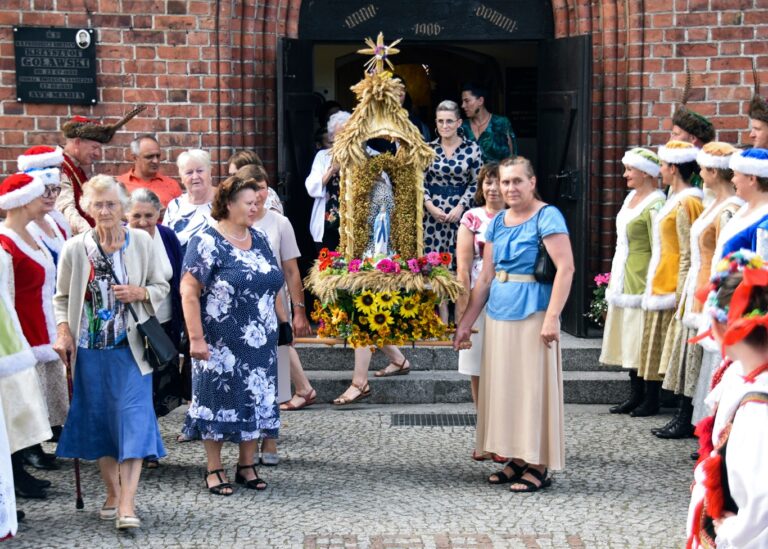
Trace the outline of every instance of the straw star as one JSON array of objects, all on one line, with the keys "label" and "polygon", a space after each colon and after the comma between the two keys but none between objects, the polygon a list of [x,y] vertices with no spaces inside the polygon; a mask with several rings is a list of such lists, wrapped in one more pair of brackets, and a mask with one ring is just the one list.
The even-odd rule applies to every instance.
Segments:
[{"label": "straw star", "polygon": [[389,45],[385,45],[383,33],[379,32],[376,43],[370,38],[366,38],[365,42],[368,47],[357,51],[357,53],[374,56],[366,62],[365,67],[370,72],[381,73],[384,69],[384,62],[394,72],[394,67],[388,58],[400,52],[395,46],[403,40],[401,38],[396,40]]}]

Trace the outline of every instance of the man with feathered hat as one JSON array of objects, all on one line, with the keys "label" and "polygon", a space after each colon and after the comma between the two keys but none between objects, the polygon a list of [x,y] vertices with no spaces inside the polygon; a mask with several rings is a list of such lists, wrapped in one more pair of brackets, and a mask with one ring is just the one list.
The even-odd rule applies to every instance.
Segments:
[{"label": "man with feathered hat", "polygon": [[699,148],[715,139],[715,130],[711,121],[704,116],[688,108],[686,105],[690,97],[691,83],[691,74],[688,69],[686,76],[686,80],[680,104],[675,111],[672,120],[673,126],[671,132],[671,140],[688,142]]},{"label": "man with feathered hat", "polygon": [[66,140],[64,147],[64,161],[61,166],[61,192],[56,202],[56,209],[62,213],[71,227],[73,233],[77,234],[88,230],[94,226],[94,221],[87,213],[83,211],[79,204],[83,186],[89,177],[85,171],[101,158],[101,145],[110,142],[117,130],[144,109],[141,105],[130,112],[117,123],[112,125],[103,125],[96,121],[80,116],[76,116],[62,125],[62,132]]},{"label": "man with feathered hat", "polygon": [[749,106],[750,132],[749,136],[752,140],[754,148],[768,149],[768,101],[760,95],[760,82],[759,77],[754,59],[753,61],[754,94]]}]

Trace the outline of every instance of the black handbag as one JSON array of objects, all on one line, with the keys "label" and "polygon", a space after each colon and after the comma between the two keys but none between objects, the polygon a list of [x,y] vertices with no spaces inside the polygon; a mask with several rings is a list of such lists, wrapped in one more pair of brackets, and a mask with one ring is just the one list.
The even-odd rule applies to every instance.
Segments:
[{"label": "black handbag", "polygon": [[[160,366],[164,366],[174,360],[178,355],[178,351],[170,338],[165,331],[160,323],[154,315],[150,315],[148,319],[142,323],[139,323],[137,314],[130,303],[123,303],[136,323],[139,332],[143,339],[144,345],[144,358],[148,363],[153,364],[153,362],[150,358],[150,352],[154,357],[154,362]],[[98,237],[94,230],[93,237],[99,251],[106,262],[108,268],[111,276],[116,283],[121,284],[115,273],[112,264],[111,258],[106,255],[99,242]]]},{"label": "black handbag", "polygon": [[557,270],[555,265],[548,253],[545,246],[541,235],[539,231],[539,218],[543,210],[550,205],[546,205],[537,212],[536,219],[536,230],[538,238],[538,247],[533,276],[538,283],[550,284],[554,281]]}]

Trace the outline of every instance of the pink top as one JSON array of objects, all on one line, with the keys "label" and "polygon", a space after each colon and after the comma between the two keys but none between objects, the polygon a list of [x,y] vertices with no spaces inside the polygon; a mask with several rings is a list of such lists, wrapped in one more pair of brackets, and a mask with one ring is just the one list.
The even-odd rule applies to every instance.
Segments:
[{"label": "pink top", "polygon": [[464,226],[470,230],[473,234],[473,246],[474,250],[473,261],[470,276],[470,288],[474,287],[476,281],[482,269],[483,255],[484,245],[486,241],[486,231],[490,222],[496,214],[490,215],[485,207],[474,207],[463,214],[460,224]]}]

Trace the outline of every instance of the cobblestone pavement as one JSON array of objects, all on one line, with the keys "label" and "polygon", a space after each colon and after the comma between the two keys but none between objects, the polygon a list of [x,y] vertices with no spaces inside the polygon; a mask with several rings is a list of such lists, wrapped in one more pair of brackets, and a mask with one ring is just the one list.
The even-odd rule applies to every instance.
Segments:
[{"label": "cobblestone pavement", "polygon": [[[202,487],[204,453],[200,443],[177,444],[174,440],[185,411],[181,408],[160,421],[168,455],[159,469],[143,472],[138,501],[142,529],[119,534],[112,523],[99,521],[97,513],[104,496],[94,463],[83,463],[84,511],[76,511],[71,461],[60,471],[42,475],[54,482],[46,501],[19,500],[27,516],[12,547],[164,547],[201,548],[205,547],[408,548],[522,548],[551,547],[575,548],[642,547],[665,548],[682,547],[692,465],[689,455],[694,446],[693,441],[661,441],[649,433],[649,428],[662,424],[666,417],[636,419],[608,414],[605,406],[566,405],[567,469],[555,475],[552,488],[536,494],[513,495],[503,486],[489,486],[485,479],[499,465],[472,462],[473,427],[391,427],[391,413],[472,413],[471,405],[355,406],[341,410],[323,406],[284,414],[280,466],[259,470],[270,486],[264,493],[240,489],[229,499],[210,495]],[[231,472],[236,462],[235,446],[226,445],[224,460]]]}]

